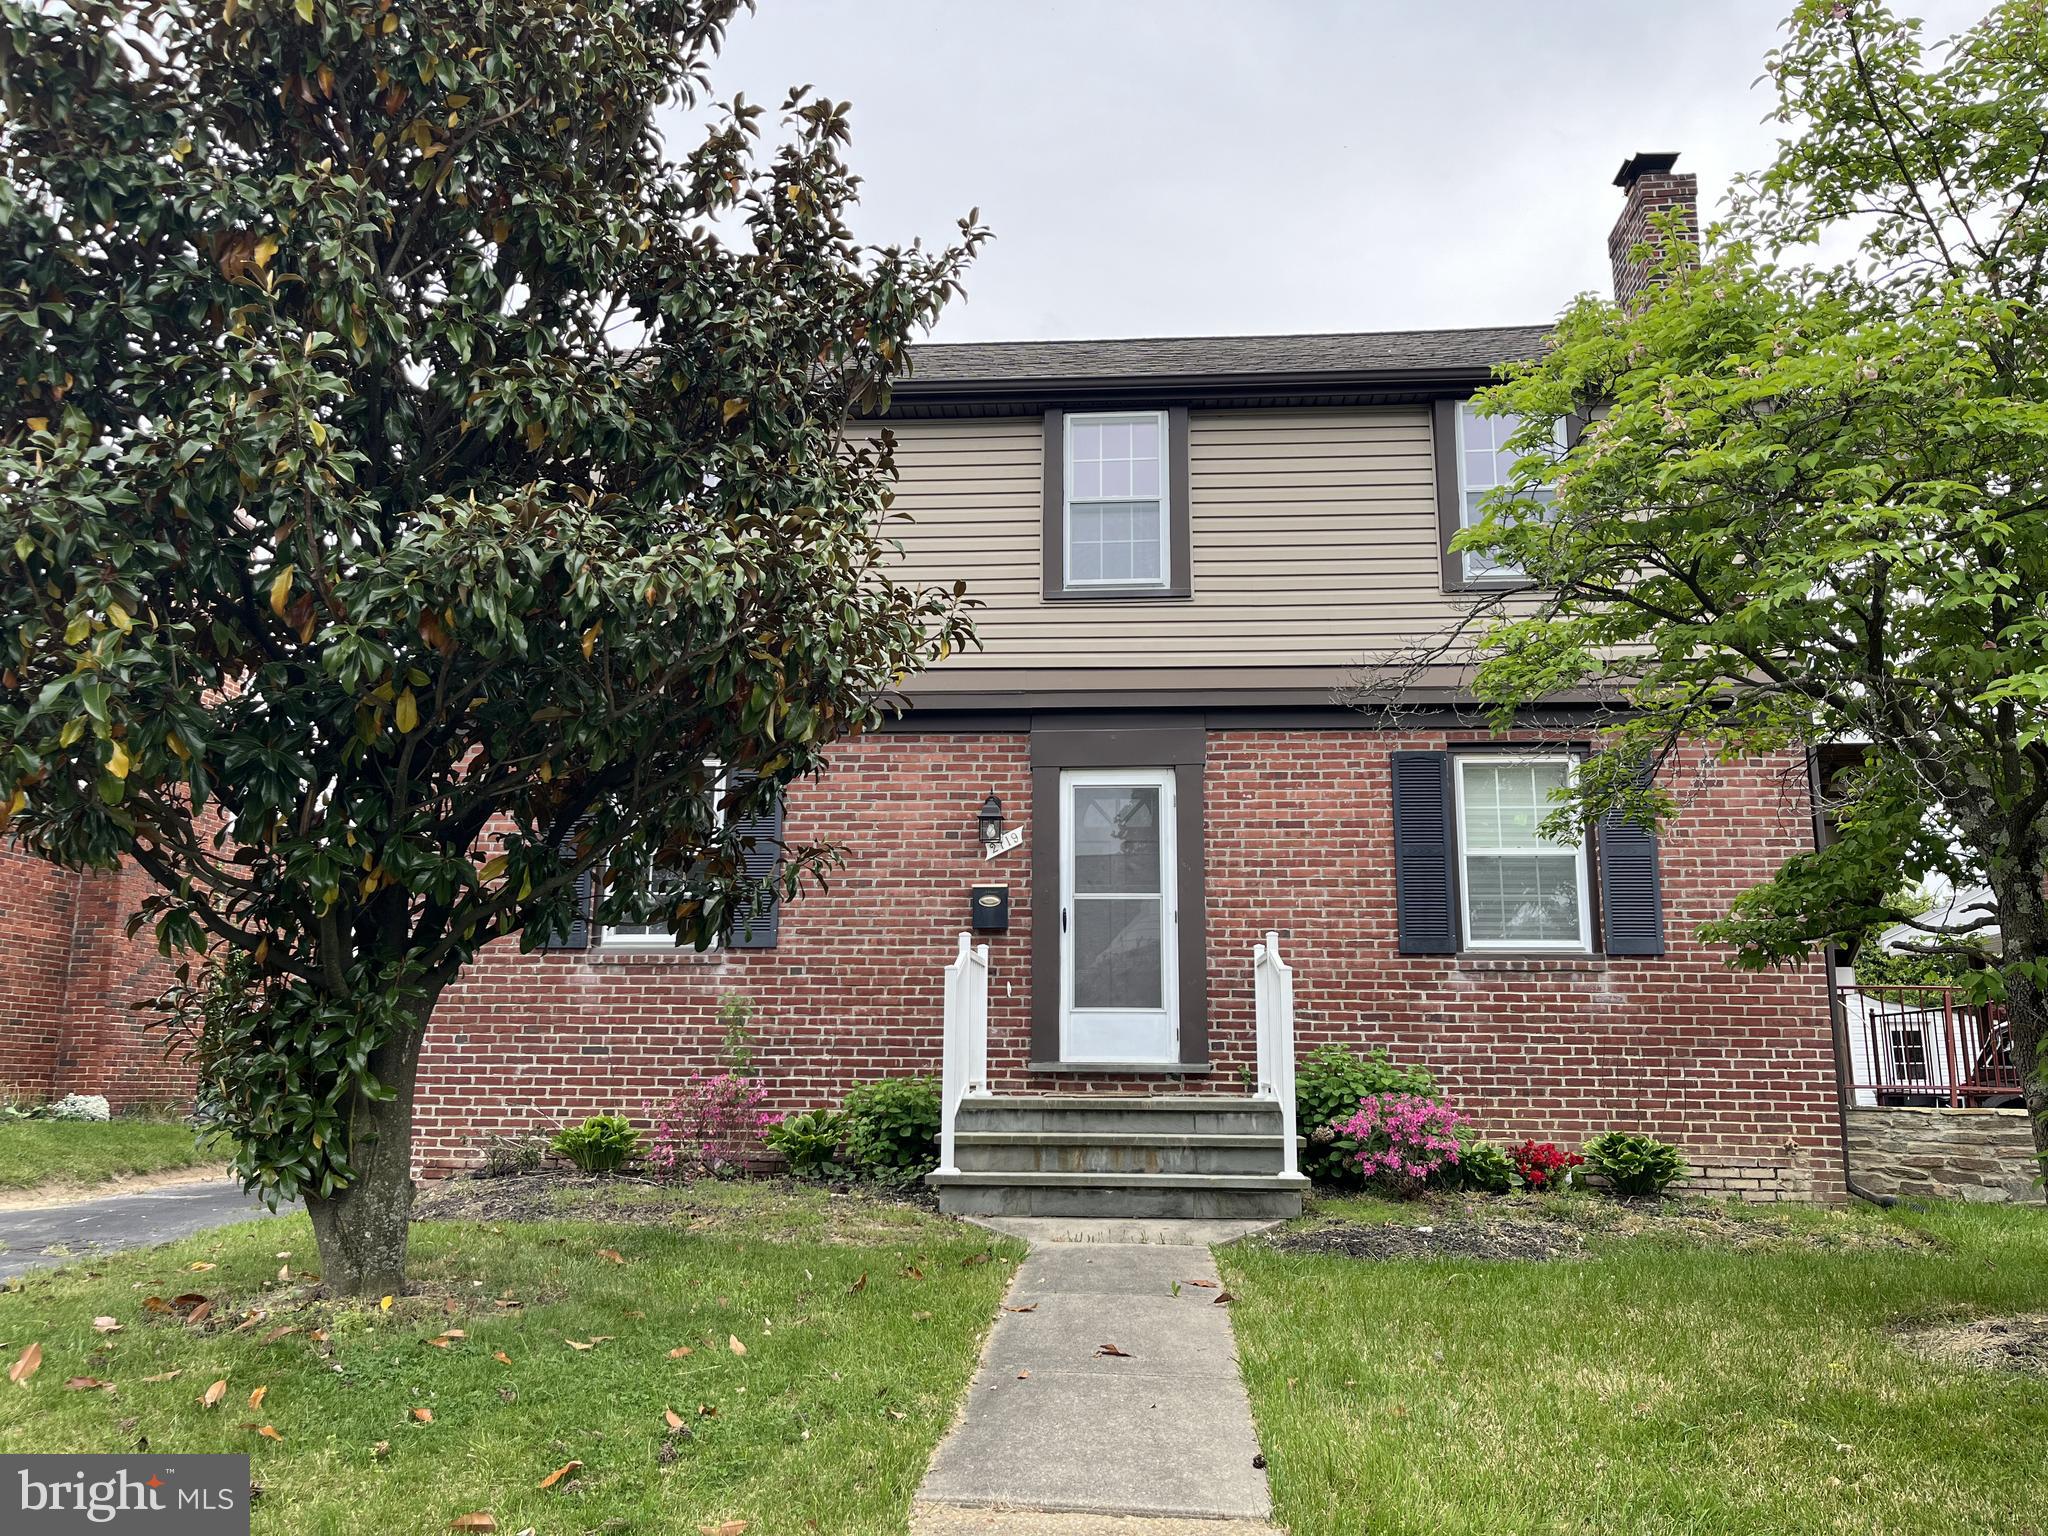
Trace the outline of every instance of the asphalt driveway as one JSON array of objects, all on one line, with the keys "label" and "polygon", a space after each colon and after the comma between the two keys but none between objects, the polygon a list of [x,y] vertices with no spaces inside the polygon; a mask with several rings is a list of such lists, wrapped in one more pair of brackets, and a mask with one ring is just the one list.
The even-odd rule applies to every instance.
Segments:
[{"label": "asphalt driveway", "polygon": [[93,1254],[162,1243],[214,1227],[269,1214],[261,1203],[230,1180],[170,1185],[156,1190],[111,1195],[64,1205],[0,1211],[0,1279],[38,1268],[68,1263]]}]

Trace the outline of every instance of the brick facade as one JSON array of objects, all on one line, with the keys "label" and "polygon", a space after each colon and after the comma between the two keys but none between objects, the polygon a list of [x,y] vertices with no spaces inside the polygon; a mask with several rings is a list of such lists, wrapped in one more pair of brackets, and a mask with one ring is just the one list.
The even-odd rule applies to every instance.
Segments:
[{"label": "brick facade", "polygon": [[[1616,181],[1626,192],[1624,208],[1607,238],[1616,301],[1625,308],[1633,307],[1639,294],[1650,281],[1653,262],[1639,262],[1630,254],[1640,245],[1661,251],[1665,234],[1653,226],[1652,218],[1677,210],[1680,229],[1693,244],[1700,240],[1697,176],[1667,168],[1638,169],[1638,161],[1630,161]],[[1677,157],[1652,157],[1657,163]]]},{"label": "brick facade", "polygon": [[[1519,960],[1396,954],[1388,754],[1454,744],[1444,733],[1355,729],[1210,731],[1204,775],[1211,1074],[1162,1081],[1028,1073],[1032,897],[1029,737],[1025,731],[894,732],[843,746],[828,778],[791,795],[787,836],[841,845],[847,860],[828,887],[789,906],[774,950],[520,953],[511,941],[491,946],[444,997],[421,1063],[418,1159],[431,1172],[466,1165],[488,1135],[539,1130],[597,1110],[641,1111],[690,1072],[716,1068],[723,1036],[720,999],[737,992],[753,1002],[758,1067],[787,1109],[832,1102],[862,1078],[939,1069],[940,973],[966,920],[968,887],[991,879],[1009,882],[1012,926],[991,942],[991,1069],[997,1091],[1238,1091],[1255,1058],[1249,956],[1261,933],[1276,928],[1296,976],[1300,1049],[1335,1040],[1427,1064],[1490,1136],[1579,1142],[1604,1128],[1644,1129],[1681,1144],[1709,1187],[1761,1198],[1830,1198],[1841,1192],[1833,1059],[1824,980],[1818,966],[1755,975],[1731,971],[1693,932],[1810,838],[1802,781],[1781,763],[1681,765],[1685,812],[1664,838],[1661,861],[1669,952],[1662,957]],[[165,1097],[157,1044],[115,1000],[147,993],[154,954],[119,938],[120,908],[141,892],[104,878],[77,885],[69,989],[76,1028],[40,1078],[33,1059],[52,1017],[48,982],[31,998],[27,966],[8,978],[28,1047],[0,1060],[31,1091],[92,1087],[122,1098]],[[1026,846],[987,863],[976,844],[975,811],[994,789]],[[64,912],[58,879],[46,910]]]}]

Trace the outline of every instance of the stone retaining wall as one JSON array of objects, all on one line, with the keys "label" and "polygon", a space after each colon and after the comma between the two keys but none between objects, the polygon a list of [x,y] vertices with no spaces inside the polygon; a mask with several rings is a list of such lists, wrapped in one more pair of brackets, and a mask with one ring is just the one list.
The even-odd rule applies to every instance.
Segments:
[{"label": "stone retaining wall", "polygon": [[1849,1166],[1857,1182],[1872,1193],[1984,1202],[2039,1201],[2042,1197],[2033,1142],[2024,1109],[1872,1108],[1848,1110]]}]

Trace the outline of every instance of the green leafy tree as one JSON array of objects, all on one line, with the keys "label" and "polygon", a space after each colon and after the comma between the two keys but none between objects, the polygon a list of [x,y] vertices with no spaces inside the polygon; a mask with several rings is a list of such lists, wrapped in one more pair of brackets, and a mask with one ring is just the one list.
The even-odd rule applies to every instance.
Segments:
[{"label": "green leafy tree", "polygon": [[[0,802],[25,845],[70,868],[138,864],[160,887],[142,915],[181,976],[169,999],[197,1049],[205,1108],[237,1138],[242,1176],[269,1195],[305,1197],[331,1289],[376,1293],[402,1284],[415,1066],[436,998],[485,942],[514,934],[529,948],[573,922],[579,883],[601,869],[596,919],[655,918],[700,946],[758,899],[738,824],[842,739],[877,722],[898,680],[972,639],[962,596],[890,581],[891,447],[845,431],[850,414],[885,403],[910,338],[937,315],[983,235],[971,215],[950,247],[864,248],[848,232],[847,110],[797,90],[766,147],[757,106],[707,104],[706,70],[737,0],[591,0],[588,4],[74,0],[69,6],[0,4],[0,354],[9,393],[0,421]],[[687,155],[666,155],[654,125],[658,108],[707,123]],[[829,848],[790,847],[779,877],[788,893],[829,867]]]},{"label": "green leafy tree", "polygon": [[[1575,830],[1610,812],[1648,821],[1671,814],[1676,774],[1655,772],[1686,741],[1730,757],[1853,742],[1861,759],[1833,806],[1841,836],[1823,851],[1798,854],[1707,931],[1753,968],[1791,961],[1915,913],[1896,896],[1931,874],[1988,886],[1996,901],[1930,948],[1998,926],[1999,962],[1971,976],[2004,1002],[2038,1144],[2048,1150],[2048,1085],[2041,1054],[2048,1013],[2048,292],[2048,30],[2038,3],[2009,3],[1939,47],[1869,0],[1812,0],[1796,9],[1766,67],[1786,134],[1775,162],[1742,185],[1701,259],[1666,225],[1660,279],[1629,313],[1589,296],[1567,309],[1546,355],[1488,393],[1492,408],[1522,414],[1520,474],[1461,547],[1496,549],[1535,585],[1478,602],[1448,648],[1478,662],[1478,694],[1507,721],[1517,706],[1578,689],[1616,700],[1607,751],[1593,758],[1554,825]],[[1855,248],[1844,260],[1821,261],[1812,243],[1824,235]]]}]

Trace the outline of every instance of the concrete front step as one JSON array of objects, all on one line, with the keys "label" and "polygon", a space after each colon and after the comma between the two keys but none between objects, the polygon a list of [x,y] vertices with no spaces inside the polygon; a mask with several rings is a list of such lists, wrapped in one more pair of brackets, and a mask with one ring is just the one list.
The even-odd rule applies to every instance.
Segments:
[{"label": "concrete front step", "polygon": [[956,1128],[957,1171],[927,1176],[946,1213],[984,1217],[1267,1220],[1299,1215],[1306,1179],[1285,1175],[1281,1114],[1272,1101],[1225,1095],[983,1095],[963,1101]]},{"label": "concrete front step", "polygon": [[1222,1095],[1164,1097],[1102,1094],[1023,1097],[986,1096],[963,1099],[958,1124],[960,1132],[1063,1132],[1073,1134],[1096,1132],[1172,1135],[1278,1135],[1281,1123],[1278,1107],[1270,1102]]},{"label": "concrete front step", "polygon": [[961,1171],[1150,1174],[1182,1173],[1272,1175],[1283,1170],[1282,1142],[1278,1135],[1206,1135],[1150,1132],[976,1131],[959,1133],[957,1155]]},{"label": "concrete front step", "polygon": [[1142,1174],[990,1172],[934,1173],[926,1179],[938,1192],[941,1211],[954,1215],[992,1217],[1117,1217],[1131,1219],[1284,1219],[1300,1214],[1307,1180],[1299,1175]]}]

